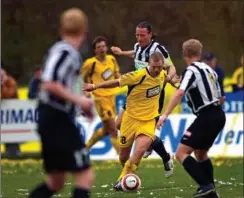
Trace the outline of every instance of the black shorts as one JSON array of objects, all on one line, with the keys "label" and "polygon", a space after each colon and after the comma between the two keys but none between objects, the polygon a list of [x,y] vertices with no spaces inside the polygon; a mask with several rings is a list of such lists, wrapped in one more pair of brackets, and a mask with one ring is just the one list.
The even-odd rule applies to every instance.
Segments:
[{"label": "black shorts", "polygon": [[212,105],[203,109],[202,109],[197,117],[184,134],[181,140],[181,143],[195,149],[209,150],[209,149],[213,144],[216,138],[220,132],[224,127],[226,119],[225,114],[221,108],[220,106],[214,106]]},{"label": "black shorts", "polygon": [[76,172],[84,170],[90,167],[89,152],[85,148],[85,146],[82,142],[80,133],[70,116],[66,113],[62,111],[55,109],[48,105],[40,104],[39,107],[39,113],[38,132],[40,136],[42,145],[42,155],[44,162],[44,168],[48,173],[53,172]]}]

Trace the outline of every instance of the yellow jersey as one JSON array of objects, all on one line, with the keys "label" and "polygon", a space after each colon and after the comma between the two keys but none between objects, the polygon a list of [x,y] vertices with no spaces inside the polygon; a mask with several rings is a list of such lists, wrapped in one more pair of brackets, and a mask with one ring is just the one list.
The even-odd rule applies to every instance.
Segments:
[{"label": "yellow jersey", "polygon": [[[120,71],[119,70],[119,66],[115,57],[111,55],[106,55],[105,61],[101,62],[95,57],[90,58],[86,60],[81,68],[81,73],[86,83],[93,83],[95,84],[110,80],[114,80],[115,78],[115,74]],[[117,89],[115,88],[111,88],[109,89],[98,89],[93,91],[93,94],[99,96],[106,96],[115,95]]]},{"label": "yellow jersey", "polygon": [[156,77],[151,76],[147,68],[139,70],[135,71],[125,74],[120,77],[120,86],[128,86],[128,91],[126,105],[126,110],[129,116],[135,119],[140,120],[150,120],[156,118],[159,114],[159,99],[161,90],[162,90],[165,79],[166,72],[163,69],[160,74]]}]

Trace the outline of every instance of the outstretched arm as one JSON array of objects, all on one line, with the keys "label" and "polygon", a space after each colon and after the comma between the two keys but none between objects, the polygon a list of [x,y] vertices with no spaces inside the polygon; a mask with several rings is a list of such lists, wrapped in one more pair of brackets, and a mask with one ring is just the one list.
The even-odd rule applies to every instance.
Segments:
[{"label": "outstretched arm", "polygon": [[133,50],[125,51],[121,50],[121,48],[113,46],[112,45],[111,49],[114,54],[118,55],[127,56],[131,58],[135,58],[134,57],[135,54]]},{"label": "outstretched arm", "polygon": [[116,80],[107,81],[96,84],[85,84],[84,89],[84,91],[86,91],[90,92],[95,90],[99,88],[112,88],[120,86],[120,82],[117,78]]}]

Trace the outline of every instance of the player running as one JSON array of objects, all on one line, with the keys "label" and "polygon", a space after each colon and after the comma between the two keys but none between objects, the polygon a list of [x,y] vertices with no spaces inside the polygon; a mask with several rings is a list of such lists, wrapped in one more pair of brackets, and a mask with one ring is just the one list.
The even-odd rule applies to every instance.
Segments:
[{"label": "player running", "polygon": [[[224,102],[224,97],[222,96],[216,73],[211,67],[200,61],[202,50],[202,45],[199,40],[191,39],[183,42],[183,54],[187,67],[184,72],[180,85],[169,105],[157,124],[157,127],[160,128],[172,111],[181,101],[184,94],[187,96],[189,106],[191,107],[193,112],[197,117],[184,134],[178,147],[176,153],[176,159],[180,162],[191,177],[195,180],[199,187],[193,197],[201,197],[212,194],[211,197],[218,197],[215,190],[213,171],[213,166],[208,156],[208,152],[219,133],[223,128],[225,124],[226,118],[221,106]],[[191,156],[192,151],[195,154],[196,160]]]},{"label": "player running", "polygon": [[[92,46],[95,53],[95,56],[86,60],[81,70],[82,76],[84,77],[85,83],[98,83],[119,78],[120,77],[119,66],[115,57],[107,54],[108,49],[107,44],[107,39],[103,37],[99,36],[94,39]],[[117,137],[117,130],[115,122],[116,112],[115,89],[100,89],[94,91],[93,94],[95,102],[96,109],[103,123],[103,128],[100,128],[96,131],[93,134],[86,144],[86,147],[90,149],[94,144],[105,136],[110,134],[110,141],[117,153],[119,152]]]},{"label": "player running", "polygon": [[[153,52],[159,52],[163,55],[164,59],[164,66],[166,69],[168,74],[166,77],[169,84],[176,73],[176,70],[172,62],[168,52],[164,47],[153,39],[152,31],[152,27],[149,23],[145,22],[141,22],[136,28],[136,37],[138,42],[134,46],[134,50],[128,51],[123,51],[118,47],[112,47],[111,49],[114,54],[127,56],[133,58],[134,58],[135,69],[138,70],[149,66],[149,58]],[[154,141],[148,151],[144,153],[144,158],[146,158],[152,153],[152,149],[162,158],[164,166],[165,172],[165,177],[170,177],[173,173],[173,158],[166,150],[164,146],[163,142],[160,138],[156,136]],[[165,93],[164,89],[166,85],[166,82],[161,91],[159,101],[159,110],[160,115],[163,108],[164,99]],[[117,127],[119,130],[125,107],[120,113],[116,121]]]},{"label": "player running", "polygon": [[[164,58],[160,52],[155,52],[150,56],[149,67],[122,75],[119,79],[96,84],[89,84],[85,85],[85,91],[93,91],[102,88],[111,88],[121,86],[128,86],[128,92],[126,109],[123,116],[120,131],[120,151],[119,158],[122,165],[123,169],[114,187],[116,191],[121,189],[120,181],[126,174],[135,172],[145,152],[150,146],[156,137],[155,135],[156,121],[159,114],[158,110],[160,93],[163,88],[166,77],[165,71],[163,70],[164,62]],[[131,157],[130,156],[131,149],[134,141],[135,141],[135,150]],[[172,78],[172,82],[175,82],[176,78]]]}]

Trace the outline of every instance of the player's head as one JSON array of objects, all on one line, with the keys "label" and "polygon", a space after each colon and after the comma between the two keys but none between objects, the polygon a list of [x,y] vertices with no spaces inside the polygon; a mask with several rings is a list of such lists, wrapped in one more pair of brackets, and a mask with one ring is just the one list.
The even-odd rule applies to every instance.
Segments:
[{"label": "player's head", "polygon": [[213,53],[211,52],[207,53],[205,53],[203,57],[203,61],[211,67],[214,68],[217,66],[217,59]]},{"label": "player's head", "polygon": [[164,66],[164,59],[163,55],[159,52],[155,52],[151,54],[149,61],[149,66],[150,72],[152,76],[158,76],[162,70]]},{"label": "player's head", "polygon": [[189,63],[187,62],[191,62],[192,59],[196,59],[200,60],[201,58],[202,50],[203,46],[201,42],[198,40],[194,39],[190,39],[184,42],[182,47],[183,53],[183,57],[187,64]]},{"label": "player's head", "polygon": [[99,36],[97,37],[93,40],[92,47],[94,51],[96,56],[103,57],[107,54],[108,48],[107,43],[107,39],[105,37]]},{"label": "player's head", "polygon": [[149,23],[145,22],[142,22],[138,24],[136,28],[136,37],[137,41],[141,47],[145,47],[146,46],[151,42],[152,38],[152,27]]},{"label": "player's head", "polygon": [[81,10],[77,8],[72,8],[63,12],[60,18],[60,33],[64,40],[65,39],[70,38],[75,39],[79,42],[78,45],[82,44],[85,38],[88,27],[88,22],[86,14]]}]

